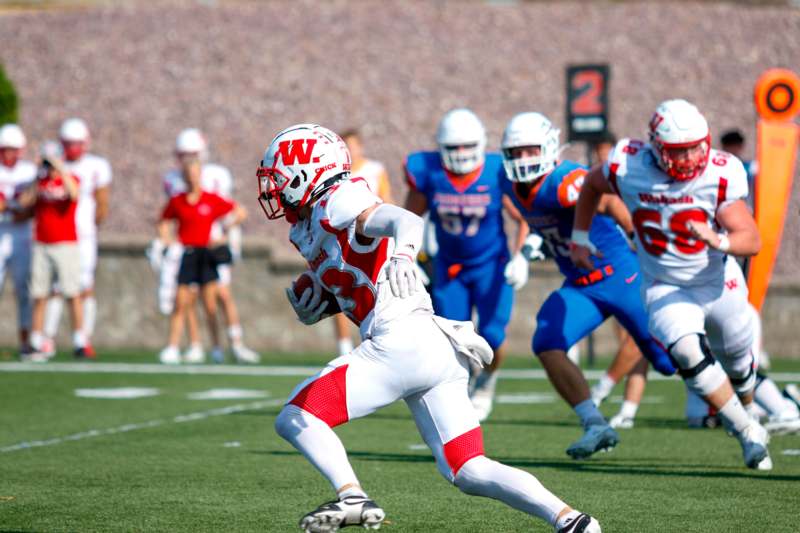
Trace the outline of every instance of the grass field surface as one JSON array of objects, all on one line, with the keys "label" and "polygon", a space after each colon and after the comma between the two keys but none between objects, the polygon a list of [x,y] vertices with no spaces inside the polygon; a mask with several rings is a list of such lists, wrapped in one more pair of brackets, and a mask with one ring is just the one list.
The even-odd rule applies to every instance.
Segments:
[{"label": "grass field surface", "polygon": [[[103,357],[102,365],[91,362],[71,366],[47,365],[32,369],[7,361],[0,364],[0,532],[198,532],[203,531],[262,532],[296,532],[298,518],[334,495],[325,480],[296,452],[275,434],[272,424],[286,396],[308,368],[272,372],[273,365],[320,364],[319,356],[275,356],[264,358],[268,365],[257,367],[261,375],[247,375],[238,367],[201,367],[231,371],[217,374],[162,373],[160,367],[124,363],[152,363],[154,354],[120,353]],[[773,437],[770,447],[775,466],[772,472],[755,472],[744,468],[738,443],[720,430],[688,430],[683,419],[684,391],[679,380],[652,381],[633,430],[620,430],[622,442],[615,450],[578,463],[565,456],[565,447],[580,435],[576,417],[556,396],[546,379],[500,379],[498,404],[483,428],[487,455],[532,473],[567,502],[598,517],[605,532],[797,532],[800,501],[800,435]],[[365,489],[387,512],[386,532],[497,532],[552,531],[548,525],[493,501],[465,496],[439,476],[404,404],[395,404],[369,417],[337,428]],[[774,373],[800,371],[799,363],[777,361]],[[121,393],[120,388],[143,396],[131,399],[95,397]],[[528,359],[514,359],[508,368],[535,368]],[[618,396],[602,407],[608,416],[619,408]]]}]

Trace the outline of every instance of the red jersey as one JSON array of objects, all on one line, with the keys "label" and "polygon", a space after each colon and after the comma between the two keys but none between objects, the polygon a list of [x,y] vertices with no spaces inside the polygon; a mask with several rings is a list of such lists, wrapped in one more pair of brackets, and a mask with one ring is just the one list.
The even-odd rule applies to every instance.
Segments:
[{"label": "red jersey", "polygon": [[[35,217],[35,240],[40,243],[51,244],[62,242],[77,242],[77,236],[75,216],[77,204],[77,200],[70,198],[61,176],[41,178],[37,183],[37,202],[34,209]],[[79,182],[78,177],[74,177],[75,181]]]},{"label": "red jersey", "polygon": [[201,247],[208,247],[212,225],[214,221],[230,212],[234,209],[235,204],[215,194],[202,191],[197,202],[193,204],[188,202],[186,193],[182,193],[172,197],[162,213],[161,219],[176,219],[178,223],[178,237],[181,243],[186,246]]}]

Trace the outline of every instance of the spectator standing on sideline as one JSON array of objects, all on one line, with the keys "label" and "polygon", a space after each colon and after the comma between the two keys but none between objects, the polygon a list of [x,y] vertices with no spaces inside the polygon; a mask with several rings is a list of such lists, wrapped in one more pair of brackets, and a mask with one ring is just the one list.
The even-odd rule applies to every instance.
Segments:
[{"label": "spectator standing on sideline", "polygon": [[[209,245],[216,265],[218,277],[217,298],[225,316],[230,347],[236,361],[240,363],[258,363],[261,357],[245,345],[238,310],[230,288],[232,280],[233,264],[241,255],[241,231],[239,226],[228,224],[223,218],[212,223]],[[229,170],[221,165],[208,162],[208,144],[202,132],[195,128],[181,130],[176,140],[175,151],[178,168],[171,170],[164,176],[163,185],[168,198],[187,191],[188,186],[183,177],[188,167],[199,163],[201,170],[200,182],[203,191],[215,194],[226,200],[231,200],[233,195],[233,178]],[[159,292],[160,308],[164,314],[170,314],[174,306],[178,272],[182,255],[179,243],[173,243],[163,255],[163,244],[156,240],[154,244],[157,254],[151,253],[151,257],[157,257],[160,268]],[[188,361],[205,359],[199,335],[195,306],[191,305],[185,311],[191,343],[189,350],[183,356]],[[212,347],[212,359],[218,363],[224,362],[224,353],[219,343]]]},{"label": "spectator standing on sideline", "polygon": [[[381,162],[365,158],[360,132],[356,129],[348,129],[341,136],[350,151],[352,164],[352,176],[365,179],[371,190],[376,195],[385,203],[394,203],[392,196],[390,181],[388,173]],[[339,356],[349,353],[354,348],[350,331],[350,322],[344,314],[338,312],[333,318]]]},{"label": "spectator standing on sideline", "polygon": [[[192,285],[198,285],[207,316],[209,331],[214,346],[220,346],[216,318],[218,269],[210,247],[213,222],[225,217],[226,230],[241,223],[246,216],[245,210],[232,201],[215,194],[204,191],[201,186],[202,166],[198,159],[187,163],[183,168],[183,176],[187,190],[172,197],[164,209],[158,227],[159,240],[167,247],[171,243],[170,220],[177,221],[177,237],[184,249],[178,274],[178,285],[175,305],[171,316],[168,346],[160,352],[160,361],[166,364],[176,364],[181,362],[178,346],[183,329],[185,312],[194,302]],[[200,351],[200,357],[190,359],[183,362],[200,363],[205,360],[204,354]]]},{"label": "spectator standing on sideline", "polygon": [[21,127],[15,124],[5,124],[0,129],[0,204],[0,281],[0,292],[4,285],[6,272],[10,271],[13,280],[17,307],[20,353],[28,352],[29,337],[31,325],[31,304],[28,286],[29,282],[31,261],[32,229],[29,211],[22,210],[16,201],[19,193],[33,183],[36,177],[36,165],[20,158],[27,142]]},{"label": "spectator standing on sideline", "polygon": [[79,178],[71,174],[64,163],[62,147],[55,142],[47,142],[42,146],[40,166],[36,184],[19,194],[19,202],[22,207],[32,207],[35,220],[35,242],[33,248],[30,291],[34,301],[30,343],[32,350],[26,354],[31,361],[42,362],[49,360],[50,354],[41,352],[44,338],[42,331],[46,302],[52,291],[54,281],[58,279],[61,293],[68,303],[72,322],[74,354],[77,358],[85,357],[86,340],[83,328],[83,318],[80,293],[81,260],[75,216],[80,192]]}]

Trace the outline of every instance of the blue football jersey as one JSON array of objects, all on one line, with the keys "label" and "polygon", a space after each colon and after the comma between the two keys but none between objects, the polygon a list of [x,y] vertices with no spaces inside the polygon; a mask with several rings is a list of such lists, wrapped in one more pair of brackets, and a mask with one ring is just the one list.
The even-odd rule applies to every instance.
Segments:
[{"label": "blue football jersey", "polygon": [[408,156],[405,165],[406,177],[410,187],[426,196],[431,221],[434,225],[439,248],[436,259],[450,264],[475,265],[508,253],[506,236],[503,228],[502,205],[502,183],[506,181],[501,155],[493,153],[486,154],[484,166],[465,176],[456,176],[443,169],[439,152],[416,152]]},{"label": "blue football jersey", "polygon": [[[503,190],[509,196],[528,222],[531,229],[542,236],[563,275],[570,281],[586,275],[589,271],[576,267],[569,258],[569,246],[574,217],[575,206],[587,171],[586,167],[570,161],[562,161],[551,173],[542,179],[526,192],[527,186],[504,180]],[[608,265],[636,262],[636,258],[620,228],[612,218],[598,214],[594,219],[590,231],[590,239],[603,254],[602,258],[593,257],[595,268],[600,269]]]}]

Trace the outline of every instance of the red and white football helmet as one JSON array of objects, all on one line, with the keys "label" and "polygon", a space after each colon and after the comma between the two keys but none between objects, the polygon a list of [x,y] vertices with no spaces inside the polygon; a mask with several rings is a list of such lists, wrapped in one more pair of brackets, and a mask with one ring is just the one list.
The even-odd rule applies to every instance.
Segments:
[{"label": "red and white football helmet", "polygon": [[657,108],[649,124],[651,145],[657,161],[662,170],[675,180],[684,181],[693,179],[701,175],[707,166],[710,154],[711,142],[710,133],[707,121],[695,106],[685,100],[676,99],[662,102]]},{"label": "red and white football helmet", "polygon": [[296,213],[300,208],[313,202],[326,190],[340,180],[348,177],[351,169],[351,157],[346,145],[339,136],[327,128],[314,124],[298,124],[285,129],[278,133],[267,149],[257,173],[259,189],[259,201],[268,219],[278,219],[285,215],[290,223],[296,222]]}]

